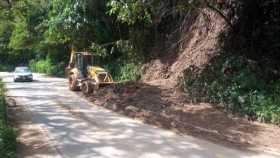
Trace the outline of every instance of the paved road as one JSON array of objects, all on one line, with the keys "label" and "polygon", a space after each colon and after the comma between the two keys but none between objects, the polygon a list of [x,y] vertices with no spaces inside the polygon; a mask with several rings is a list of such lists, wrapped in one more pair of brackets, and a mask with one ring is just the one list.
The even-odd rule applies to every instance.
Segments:
[{"label": "paved road", "polygon": [[66,80],[59,78],[52,78],[36,74],[35,77],[36,81],[32,83],[16,83],[12,82],[12,75],[7,73],[0,73],[0,75],[5,83],[8,90],[7,95],[15,99],[18,105],[27,109],[31,118],[30,125],[39,127],[38,129],[44,136],[42,139],[50,145],[54,152],[34,155],[30,154],[22,157],[63,158],[275,158],[280,156],[264,153],[251,153],[239,151],[227,148],[188,136],[180,136],[168,131],[164,130],[144,124],[139,121],[124,117],[92,104],[78,95],[68,90]]}]

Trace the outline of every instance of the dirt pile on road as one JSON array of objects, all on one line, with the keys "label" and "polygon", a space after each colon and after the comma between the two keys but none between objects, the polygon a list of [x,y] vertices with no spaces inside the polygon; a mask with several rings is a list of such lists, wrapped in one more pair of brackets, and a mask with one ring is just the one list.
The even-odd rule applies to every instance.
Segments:
[{"label": "dirt pile on road", "polygon": [[237,117],[227,115],[223,110],[223,108],[207,103],[191,104],[186,98],[183,93],[174,89],[163,89],[160,87],[142,83],[134,83],[130,82],[113,87],[104,88],[87,98],[96,104],[130,117],[139,119],[146,123],[167,129],[170,129],[176,132],[191,135],[199,138],[206,139],[215,143],[243,149],[249,149],[260,150],[270,148],[280,149],[280,141],[278,138],[280,134],[280,128],[276,126],[253,122]]},{"label": "dirt pile on road", "polygon": [[131,82],[118,84],[114,87],[105,87],[87,98],[96,104],[128,116],[140,119],[147,123],[178,132],[209,140],[213,142],[245,149],[259,148],[273,148],[280,149],[280,141],[278,138],[280,134],[280,128],[276,126],[257,123],[246,120],[239,117],[231,116],[224,112],[223,108],[209,103],[193,103],[189,101],[188,96],[177,88],[178,80],[186,69],[193,65],[202,69],[209,61],[213,57],[219,52],[219,47],[217,47],[219,40],[219,35],[226,27],[224,20],[216,13],[206,9],[196,15],[183,26],[180,32],[179,42],[174,43],[170,46],[179,49],[170,49],[162,56],[152,61],[145,65],[145,73],[144,80],[140,83],[135,83]]}]

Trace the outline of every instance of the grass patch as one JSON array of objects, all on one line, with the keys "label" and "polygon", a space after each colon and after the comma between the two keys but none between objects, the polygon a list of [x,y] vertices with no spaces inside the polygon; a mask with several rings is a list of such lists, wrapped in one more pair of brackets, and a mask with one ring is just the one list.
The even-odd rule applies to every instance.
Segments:
[{"label": "grass patch", "polygon": [[16,158],[16,135],[14,130],[7,125],[6,114],[5,104],[4,95],[4,91],[3,84],[0,79],[0,157],[7,158]]}]

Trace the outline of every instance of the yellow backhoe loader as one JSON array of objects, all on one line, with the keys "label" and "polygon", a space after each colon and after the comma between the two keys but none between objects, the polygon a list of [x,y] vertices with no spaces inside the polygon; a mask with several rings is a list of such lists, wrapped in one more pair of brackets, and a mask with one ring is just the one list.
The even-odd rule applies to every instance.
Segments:
[{"label": "yellow backhoe loader", "polygon": [[71,51],[71,56],[69,64],[66,70],[69,81],[69,89],[73,91],[77,91],[81,90],[85,94],[89,94],[103,86],[109,85],[114,83],[113,79],[110,73],[101,67],[97,66],[93,66],[94,60],[92,53],[88,52],[78,52],[74,50]]}]

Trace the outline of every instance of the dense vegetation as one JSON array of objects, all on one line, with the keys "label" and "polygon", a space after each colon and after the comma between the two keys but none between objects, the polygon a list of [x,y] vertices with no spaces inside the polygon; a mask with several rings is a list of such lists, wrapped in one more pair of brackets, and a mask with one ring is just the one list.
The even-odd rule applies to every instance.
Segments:
[{"label": "dense vegetation", "polygon": [[1,157],[10,158],[14,158],[16,157],[15,153],[16,149],[16,138],[15,133],[12,128],[8,127],[7,125],[6,114],[4,98],[4,93],[3,84],[0,80],[0,155]]},{"label": "dense vegetation", "polygon": [[[94,53],[96,60],[111,71],[114,77],[119,80],[136,80],[141,78],[142,72],[141,65],[152,59],[163,55],[170,46],[169,42],[175,42],[168,38],[179,28],[188,15],[194,11],[198,11],[202,8],[207,8],[219,14],[228,24],[229,30],[221,35],[221,56],[213,60],[207,70],[200,70],[205,74],[212,74],[207,80],[194,74],[191,79],[186,78],[184,82],[185,88],[193,91],[203,89],[209,101],[224,103],[229,110],[250,116],[265,121],[279,123],[280,107],[279,92],[280,30],[280,2],[273,0],[165,0],[151,0],[147,1],[133,0],[66,0],[62,1],[56,0],[2,0],[0,4],[0,69],[11,69],[14,65],[29,64],[32,69],[39,72],[62,75],[64,68],[68,61],[69,51],[73,46],[81,50],[85,49]],[[150,52],[156,48],[162,53],[156,55]],[[208,85],[206,86],[195,86],[197,85]]]},{"label": "dense vegetation", "polygon": [[[183,0],[177,1],[148,1],[128,0],[124,1],[110,0],[68,0],[64,1],[50,0],[36,0],[32,1],[24,0],[15,0],[13,1],[1,1],[0,5],[1,11],[0,15],[1,19],[0,28],[0,34],[2,38],[0,40],[1,64],[11,65],[28,64],[33,59],[30,64],[33,69],[37,71],[51,73],[62,73],[56,70],[63,71],[68,59],[70,50],[73,46],[80,50],[87,50],[93,52],[100,63],[112,71],[118,79],[137,79],[139,75],[139,66],[149,58],[149,48],[153,47],[158,41],[164,40],[166,33],[170,32],[175,25],[180,24],[184,12],[189,12],[188,7],[188,2]],[[175,23],[169,23],[170,20],[174,22],[179,21]],[[135,74],[136,76],[126,75],[128,74]]]},{"label": "dense vegetation", "polygon": [[270,75],[269,72],[264,72],[258,64],[244,57],[231,55],[229,56],[220,56],[214,59],[213,60],[211,65],[209,65],[203,70],[197,67],[191,67],[185,71],[185,76],[183,82],[182,80],[183,87],[189,95],[193,102],[209,101],[213,103],[220,103],[225,106],[226,110],[247,116],[248,119],[253,120],[258,120],[264,122],[270,122],[278,124],[280,123],[280,98],[279,100],[280,92],[280,80],[268,80],[263,77]]},{"label": "dense vegetation", "polygon": [[257,120],[265,122],[280,123],[280,102],[279,98],[280,94],[279,88],[280,86],[279,59],[280,40],[279,36],[280,30],[280,3],[276,1],[268,1],[264,0],[254,1],[234,1],[226,7],[229,7],[227,19],[230,23],[231,27],[230,31],[222,33],[220,43],[223,48],[217,57],[213,58],[207,66],[202,70],[197,67],[191,67],[185,71],[185,75],[182,83],[183,87],[189,94],[193,101],[208,101],[225,105],[226,109],[232,112],[244,115],[253,120]]}]

